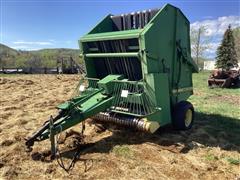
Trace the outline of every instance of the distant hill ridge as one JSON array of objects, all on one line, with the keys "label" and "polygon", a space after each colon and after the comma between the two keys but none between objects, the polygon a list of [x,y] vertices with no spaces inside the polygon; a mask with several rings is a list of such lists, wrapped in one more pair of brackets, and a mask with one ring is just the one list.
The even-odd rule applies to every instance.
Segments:
[{"label": "distant hill ridge", "polygon": [[57,61],[61,59],[62,58],[67,58],[71,56],[76,62],[81,63],[82,63],[81,59],[79,57],[79,50],[77,49],[60,48],[50,49],[43,49],[31,51],[27,51],[17,50],[0,43],[0,68],[3,67],[52,67],[56,67]]},{"label": "distant hill ridge", "polygon": [[8,54],[9,55],[17,55],[20,53],[18,51],[5,45],[0,43],[0,57],[1,57]]}]

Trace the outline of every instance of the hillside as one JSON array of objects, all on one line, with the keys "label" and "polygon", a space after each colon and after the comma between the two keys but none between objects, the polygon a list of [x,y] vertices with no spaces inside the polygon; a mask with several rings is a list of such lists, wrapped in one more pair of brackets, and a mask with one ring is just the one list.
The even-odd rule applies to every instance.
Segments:
[{"label": "hillside", "polygon": [[19,54],[19,52],[18,51],[7,46],[0,43],[0,56],[15,56]]},{"label": "hillside", "polygon": [[75,49],[67,49],[63,48],[55,49],[45,49],[34,51],[23,51],[19,50],[19,51],[2,44],[0,44],[0,67],[10,68],[13,67],[55,67],[57,62],[57,60],[61,60],[63,58],[69,58],[70,56],[76,61],[81,64],[81,61],[79,57],[79,50]]}]

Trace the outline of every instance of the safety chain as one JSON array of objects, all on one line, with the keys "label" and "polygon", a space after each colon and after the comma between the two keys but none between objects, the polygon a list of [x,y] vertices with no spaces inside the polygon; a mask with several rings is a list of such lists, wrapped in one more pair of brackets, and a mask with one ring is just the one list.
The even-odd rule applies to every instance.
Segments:
[{"label": "safety chain", "polygon": [[[73,169],[73,168],[75,164],[77,159],[79,159],[81,150],[80,147],[77,147],[77,149],[74,155],[72,160],[71,161],[71,162],[68,167],[66,167],[63,161],[60,150],[59,149],[59,145],[58,147],[59,141],[59,136],[56,136],[57,140],[56,154],[57,156],[56,155],[57,162],[61,168],[63,168],[68,174],[70,170]],[[82,138],[84,137],[85,125],[85,121],[84,121],[80,124],[82,124],[82,128],[81,133]],[[83,140],[83,144],[85,144],[84,139]],[[60,136],[61,131],[59,134]],[[85,168],[86,170],[86,167]]]}]

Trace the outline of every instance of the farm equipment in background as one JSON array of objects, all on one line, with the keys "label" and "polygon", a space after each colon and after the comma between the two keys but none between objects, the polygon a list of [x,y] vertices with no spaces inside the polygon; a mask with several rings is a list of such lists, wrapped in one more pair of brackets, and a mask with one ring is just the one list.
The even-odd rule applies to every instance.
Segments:
[{"label": "farm equipment in background", "polygon": [[236,69],[231,69],[227,71],[225,70],[214,70],[209,77],[208,82],[208,86],[211,87],[232,88],[230,87],[240,87],[240,69],[238,69],[234,68]]},{"label": "farm equipment in background", "polygon": [[65,56],[61,57],[61,58],[57,60],[57,66],[59,70],[60,73],[67,74],[74,74],[81,73],[81,74],[85,73],[85,69],[84,69],[83,65],[80,64],[75,61],[72,57],[73,56],[66,56],[64,57]]},{"label": "farm equipment in background", "polygon": [[73,56],[65,56],[58,58],[56,62],[56,67],[50,67],[52,68],[46,67],[32,66],[28,67],[18,68],[6,68],[2,67],[0,70],[0,75],[1,73],[6,74],[60,74],[58,73],[67,74],[78,74],[76,73],[84,74],[85,72],[84,66],[83,65],[76,62],[72,57]]},{"label": "farm equipment in background", "polygon": [[160,127],[171,123],[176,129],[185,130],[190,129],[193,123],[194,113],[193,105],[189,102],[185,100],[193,94],[192,79],[192,73],[198,71],[198,68],[191,57],[189,28],[189,21],[179,9],[168,4],[163,7],[164,8],[131,13],[118,16],[108,15],[94,28],[86,35],[81,38],[79,42],[81,53],[85,63],[86,69],[86,77],[80,81],[72,98],[64,103],[58,106],[59,114],[53,118],[51,117],[40,129],[27,139],[26,144],[29,147],[33,146],[35,141],[42,141],[50,138],[53,156],[56,152],[55,143],[55,135],[84,121],[89,118],[93,119],[100,122],[113,123],[125,126],[127,128],[134,128],[146,132],[153,133]]}]

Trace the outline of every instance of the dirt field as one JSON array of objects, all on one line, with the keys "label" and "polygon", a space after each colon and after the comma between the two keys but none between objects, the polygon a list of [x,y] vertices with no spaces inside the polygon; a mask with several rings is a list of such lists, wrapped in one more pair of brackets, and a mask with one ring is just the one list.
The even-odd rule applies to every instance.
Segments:
[{"label": "dirt field", "polygon": [[[47,151],[51,148],[48,140],[35,144],[33,151],[27,152],[24,144],[25,142],[24,138],[31,134],[47,120],[51,114],[55,115],[56,111],[55,106],[71,97],[71,94],[78,81],[78,76],[36,75],[21,75],[19,76],[8,76],[0,77],[0,179],[115,179],[231,179],[240,179],[240,126],[239,113],[234,112],[240,107],[238,92],[219,96],[212,91],[212,96],[207,95],[200,87],[195,89],[195,94],[191,100],[196,108],[196,118],[194,127],[190,131],[182,132],[174,131],[169,127],[161,128],[156,134],[150,135],[123,129],[110,126],[107,130],[101,126],[97,126],[88,121],[85,134],[85,141],[89,144],[82,151],[73,168],[69,173],[65,172],[58,164],[56,160],[50,161]],[[65,141],[60,147],[64,164],[69,165],[75,152],[76,144],[79,137],[74,131],[78,132],[81,129],[79,124],[74,130],[68,132],[69,137]],[[223,101],[233,105],[237,108],[228,113],[233,117],[227,117],[225,110],[228,110],[223,107],[222,114],[219,114],[216,109],[207,108],[206,104],[213,103],[217,106]],[[209,99],[204,99],[205,95]],[[63,138],[63,133],[59,139]]]}]

